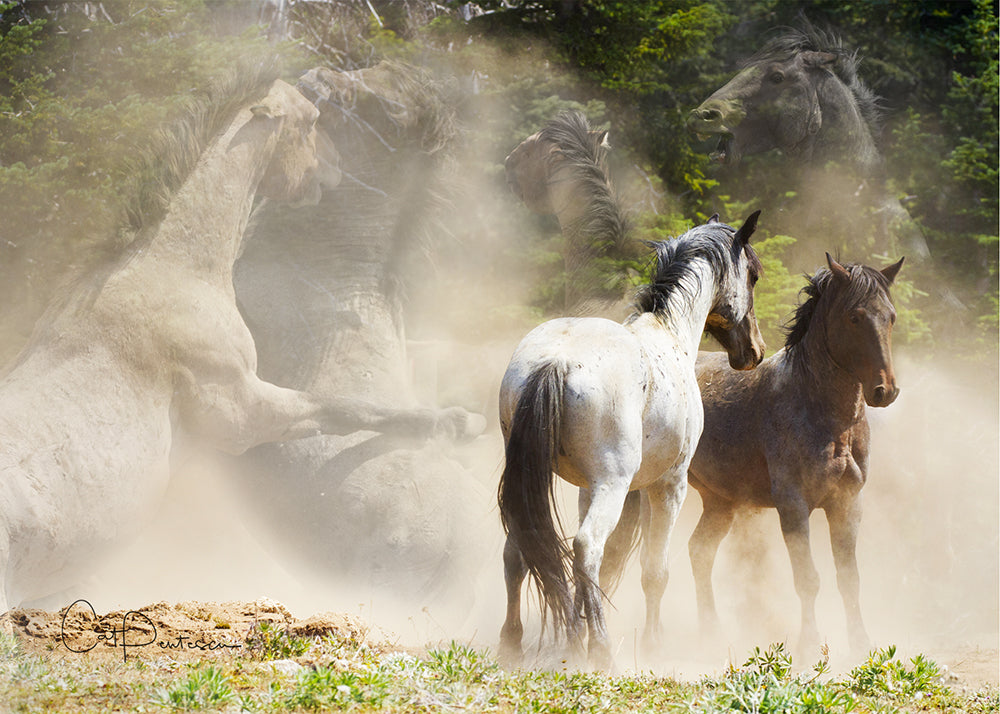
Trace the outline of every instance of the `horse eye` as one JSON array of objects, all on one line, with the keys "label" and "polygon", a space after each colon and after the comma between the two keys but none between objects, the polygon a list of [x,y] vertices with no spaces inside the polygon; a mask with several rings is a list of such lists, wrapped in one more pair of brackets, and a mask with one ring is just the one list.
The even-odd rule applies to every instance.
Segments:
[{"label": "horse eye", "polygon": [[855,311],[849,314],[849,318],[850,322],[855,325],[859,324],[861,320],[862,316],[862,311]]},{"label": "horse eye", "polygon": [[784,75],[780,71],[776,71],[770,75],[769,80],[774,84],[778,84],[782,83],[784,79]]}]

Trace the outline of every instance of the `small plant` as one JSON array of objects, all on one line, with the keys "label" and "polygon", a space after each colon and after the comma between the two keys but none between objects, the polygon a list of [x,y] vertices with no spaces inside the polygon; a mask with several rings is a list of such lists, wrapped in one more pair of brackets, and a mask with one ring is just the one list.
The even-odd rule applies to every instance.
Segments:
[{"label": "small plant", "polygon": [[167,708],[184,711],[217,708],[233,700],[235,696],[227,678],[220,670],[210,666],[195,666],[186,679],[176,683],[173,687],[161,691],[156,699],[156,703]]},{"label": "small plant", "polygon": [[279,629],[271,623],[264,621],[260,621],[254,625],[246,639],[246,650],[253,659],[260,661],[287,659],[303,655],[309,648],[311,644],[308,639],[293,635],[286,629]]},{"label": "small plant", "polygon": [[471,647],[453,641],[448,649],[435,649],[428,652],[429,664],[433,670],[441,674],[448,681],[461,681],[480,683],[486,679],[487,675],[498,671],[499,667],[496,663]]},{"label": "small plant", "polygon": [[339,671],[324,667],[309,671],[300,676],[296,688],[284,699],[284,705],[290,709],[325,710],[346,708],[351,705],[363,704],[377,708],[381,706],[390,693],[393,681],[390,677],[380,670],[374,668],[361,672]]},{"label": "small plant", "polygon": [[866,662],[853,669],[849,675],[849,685],[852,691],[860,695],[870,697],[888,697],[892,699],[905,699],[920,695],[932,695],[940,693],[942,687],[940,683],[940,671],[937,664],[921,655],[911,658],[912,668],[908,669],[905,664],[894,659],[896,651],[895,645],[871,652]]},{"label": "small plant", "polygon": [[724,710],[751,712],[755,714],[823,714],[854,711],[855,706],[854,698],[839,685],[819,682],[818,678],[828,670],[828,653],[824,650],[823,659],[812,668],[816,674],[807,680],[792,674],[792,657],[785,651],[783,643],[775,643],[763,652],[756,647],[741,668],[731,667],[720,682],[714,684],[706,682],[712,693],[694,711],[713,712]]}]

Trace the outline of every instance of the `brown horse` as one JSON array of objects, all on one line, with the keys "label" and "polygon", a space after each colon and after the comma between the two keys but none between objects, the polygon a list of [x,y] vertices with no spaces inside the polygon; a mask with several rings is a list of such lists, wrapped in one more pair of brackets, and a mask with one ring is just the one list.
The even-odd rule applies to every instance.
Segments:
[{"label": "brown horse", "polygon": [[739,506],[776,508],[791,561],[802,612],[800,647],[807,648],[819,641],[814,609],[820,583],[809,546],[809,514],[822,507],[828,519],[839,588],[847,614],[849,639],[852,650],[865,650],[869,643],[859,606],[859,577],[855,551],[861,515],[861,490],[867,479],[870,435],[865,406],[886,407],[898,396],[891,355],[891,334],[896,315],[888,290],[904,260],[880,270],[861,265],[840,265],[827,254],[829,269],[817,272],[803,290],[807,298],[798,308],[789,327],[785,347],[750,373],[727,370],[725,354],[704,353],[698,358],[697,373],[704,404],[706,426],[689,471],[689,482],[702,496],[703,513],[689,543],[702,630],[712,630],[718,623],[711,580],[714,558]]}]

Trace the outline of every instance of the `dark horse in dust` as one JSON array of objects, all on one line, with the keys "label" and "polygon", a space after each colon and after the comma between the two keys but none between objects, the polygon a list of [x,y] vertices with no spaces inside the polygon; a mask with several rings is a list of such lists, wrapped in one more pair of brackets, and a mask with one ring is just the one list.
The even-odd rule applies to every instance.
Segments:
[{"label": "dark horse in dust", "polygon": [[[880,251],[894,252],[896,242],[902,241],[909,250],[925,256],[928,249],[920,231],[898,200],[885,187],[885,161],[878,148],[881,117],[878,98],[858,76],[859,55],[844,48],[840,39],[806,24],[803,29],[787,29],[766,43],[729,82],[717,90],[689,114],[687,127],[701,138],[719,137],[713,158],[728,167],[736,167],[746,156],[778,150],[784,155],[777,184],[781,194],[793,189],[799,196],[794,205],[800,209],[811,232],[816,233],[816,223],[836,215],[839,222],[845,219],[844,205],[873,209],[877,219],[875,237],[885,245],[875,247]],[[829,163],[834,162],[844,170],[832,171]]]},{"label": "dark horse in dust", "polygon": [[897,316],[888,291],[904,260],[879,270],[863,265],[841,265],[827,255],[829,269],[817,271],[803,291],[808,298],[799,306],[788,329],[785,347],[751,372],[734,372],[726,368],[724,354],[702,353],[696,367],[705,409],[705,428],[689,470],[689,483],[702,495],[703,513],[689,543],[702,628],[708,632],[719,626],[710,576],[718,546],[729,530],[736,510],[742,506],[777,509],[802,609],[800,647],[804,649],[819,642],[814,606],[820,583],[809,547],[809,515],[816,508],[824,509],[828,520],[838,584],[846,610],[850,647],[865,652],[869,643],[861,614],[856,546],[861,516],[861,492],[868,474],[870,432],[865,407],[887,407],[899,395],[891,355],[891,331]]}]

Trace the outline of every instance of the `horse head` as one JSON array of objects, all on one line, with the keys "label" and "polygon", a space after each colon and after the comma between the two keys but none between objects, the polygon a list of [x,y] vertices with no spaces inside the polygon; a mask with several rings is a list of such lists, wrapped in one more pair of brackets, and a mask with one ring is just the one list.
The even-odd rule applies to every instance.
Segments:
[{"label": "horse head", "polygon": [[[761,264],[749,242],[755,229],[760,212],[759,210],[749,216],[744,223],[733,235],[730,264],[718,288],[716,302],[706,320],[706,329],[728,352],[730,367],[739,370],[753,369],[763,360],[766,346],[760,332],[754,309],[754,287],[761,273]],[[709,224],[719,224],[717,215],[709,219]]]},{"label": "horse head", "polygon": [[316,124],[320,112],[298,90],[278,79],[264,100],[250,108],[254,122],[280,122],[277,147],[264,171],[258,190],[264,197],[285,202],[314,205],[320,201],[323,187],[334,187],[340,182],[339,157],[331,140]]},{"label": "horse head", "polygon": [[743,156],[778,149],[794,155],[808,153],[823,124],[823,113],[819,98],[818,86],[822,80],[830,76],[832,67],[838,60],[837,55],[827,52],[803,51],[781,60],[755,62],[744,69],[690,113],[687,122],[688,128],[701,137],[716,135],[721,139],[713,158],[729,165],[738,164]]},{"label": "horse head", "polygon": [[737,165],[744,156],[776,149],[804,161],[832,159],[849,162],[867,176],[881,161],[872,136],[871,126],[877,119],[877,98],[857,77],[857,57],[843,49],[837,38],[808,27],[805,31],[793,31],[775,38],[764,46],[737,75],[689,114],[687,127],[702,139],[718,135],[719,142],[713,158],[728,165]]},{"label": "horse head", "polygon": [[832,278],[830,282],[835,290],[824,325],[827,347],[831,358],[835,364],[849,373],[860,382],[865,402],[871,407],[885,407],[892,403],[899,393],[894,372],[891,351],[891,334],[897,315],[888,291],[903,263],[904,258],[880,271],[864,266],[843,267],[827,253],[826,257]]},{"label": "horse head", "polygon": [[589,193],[576,191],[573,169],[582,165],[591,170],[596,168],[607,183],[606,152],[610,147],[607,140],[608,132],[591,130],[585,117],[578,112],[565,112],[551,121],[540,131],[523,140],[505,159],[505,174],[508,187],[531,211],[543,215],[558,215],[574,211],[570,204]]}]

